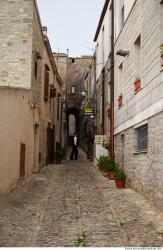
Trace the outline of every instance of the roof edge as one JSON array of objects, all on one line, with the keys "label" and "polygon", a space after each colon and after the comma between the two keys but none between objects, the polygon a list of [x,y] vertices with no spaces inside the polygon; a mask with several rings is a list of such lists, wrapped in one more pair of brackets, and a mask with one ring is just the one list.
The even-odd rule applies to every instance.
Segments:
[{"label": "roof edge", "polygon": [[105,16],[109,3],[111,0],[106,0],[101,14],[99,22],[97,28],[94,39],[94,42],[96,42],[101,28],[101,26]]}]

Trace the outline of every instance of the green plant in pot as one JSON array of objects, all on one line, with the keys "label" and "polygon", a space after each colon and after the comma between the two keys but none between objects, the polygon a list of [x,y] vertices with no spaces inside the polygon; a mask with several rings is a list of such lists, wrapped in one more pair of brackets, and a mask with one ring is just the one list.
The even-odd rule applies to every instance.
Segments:
[{"label": "green plant in pot", "polygon": [[125,173],[123,169],[117,169],[115,177],[115,181],[117,188],[125,188],[126,181],[126,177]]},{"label": "green plant in pot", "polygon": [[65,148],[61,148],[61,149],[56,150],[55,155],[56,162],[57,164],[61,164],[62,160],[65,159],[66,155],[66,149]]},{"label": "green plant in pot", "polygon": [[110,143],[108,142],[104,139],[102,143],[102,146],[107,150],[111,149],[110,148]]},{"label": "green plant in pot", "polygon": [[104,172],[108,172],[107,165],[108,167],[109,161],[109,157],[107,156],[100,156],[100,158],[98,160],[98,166],[100,170]]},{"label": "green plant in pot", "polygon": [[110,160],[107,166],[108,174],[108,178],[111,180],[115,180],[115,176],[118,169],[118,168],[115,162],[110,159]]}]

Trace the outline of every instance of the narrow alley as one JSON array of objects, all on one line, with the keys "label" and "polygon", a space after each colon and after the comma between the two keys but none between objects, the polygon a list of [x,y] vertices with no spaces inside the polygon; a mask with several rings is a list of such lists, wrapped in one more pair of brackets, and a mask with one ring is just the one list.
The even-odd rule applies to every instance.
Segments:
[{"label": "narrow alley", "polygon": [[81,150],[79,160],[75,161],[64,161],[62,165],[50,165],[42,169],[40,173],[34,174],[27,180],[0,202],[0,247],[71,247],[83,242],[84,246],[93,247],[109,247],[132,246],[158,247],[163,246],[163,215],[138,193],[128,188],[119,190],[115,186],[114,181],[109,180],[101,174],[97,167],[87,160],[84,153]]}]

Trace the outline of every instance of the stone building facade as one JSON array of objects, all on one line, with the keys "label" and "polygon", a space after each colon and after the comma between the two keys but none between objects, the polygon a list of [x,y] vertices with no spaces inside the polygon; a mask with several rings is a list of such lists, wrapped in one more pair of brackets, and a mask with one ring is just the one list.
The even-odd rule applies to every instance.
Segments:
[{"label": "stone building facade", "polygon": [[[83,120],[83,115],[82,111],[86,101],[87,94],[84,83],[85,75],[89,70],[89,66],[90,66],[92,60],[92,56],[82,56],[79,58],[73,58],[69,57],[68,62],[68,72],[67,93],[67,112],[68,130],[68,134],[69,140],[70,142],[70,138],[73,134],[73,132],[76,132],[81,135],[80,138],[80,142],[82,142],[82,131],[81,133]],[[74,131],[69,130],[72,126],[74,127]]]},{"label": "stone building facade", "polygon": [[108,111],[110,107],[110,64],[111,42],[111,12],[110,8],[111,4],[111,1],[107,0],[104,5],[95,35],[94,42],[96,42],[96,91],[97,109],[97,113],[95,119],[95,121],[97,125],[97,134],[100,135],[106,135],[108,139],[110,135],[110,123],[108,117]]},{"label": "stone building facade", "polygon": [[66,144],[71,141],[71,137],[74,133],[76,130],[79,134],[79,125],[82,112],[81,111],[82,103],[85,99],[85,97],[81,95],[82,90],[86,90],[84,88],[84,76],[87,69],[88,71],[92,58],[92,56],[83,56],[79,58],[73,58],[68,55],[68,52],[67,54],[63,53],[54,53],[54,56],[57,67],[60,74],[63,82],[62,93],[63,98],[62,101],[62,109],[63,125],[62,134],[64,134],[64,143]]},{"label": "stone building facade", "polygon": [[[47,156],[44,155],[45,149],[42,145],[47,141],[47,134],[42,133],[42,123],[46,124],[46,130],[48,125],[53,119],[54,114],[50,107],[51,103],[42,105],[44,97],[42,90],[45,83],[45,64],[48,64],[50,68],[54,61],[52,56],[48,53],[44,34],[43,36],[42,27],[36,2],[32,0],[27,1],[23,0],[18,0],[8,1],[2,0],[0,11],[0,28],[1,32],[0,39],[1,48],[0,55],[0,94],[1,98],[0,115],[2,120],[0,124],[0,135],[1,139],[0,150],[1,157],[0,162],[0,195],[8,192],[14,188],[21,177],[26,178],[34,171],[38,171],[40,167],[44,166],[47,162]],[[50,82],[55,85],[59,93],[61,86],[61,80],[58,75],[56,67],[55,72],[51,70]],[[55,82],[54,74],[58,78]],[[50,85],[48,91],[50,95]],[[45,113],[45,105],[47,106]]]},{"label": "stone building facade", "polygon": [[60,76],[62,80],[62,92],[61,109],[61,117],[62,123],[61,130],[62,138],[61,143],[62,147],[66,146],[67,140],[67,127],[66,112],[67,100],[67,90],[68,72],[68,52],[67,54],[57,52],[59,53],[53,53],[54,58],[57,69]]},{"label": "stone building facade", "polygon": [[[162,208],[163,202],[163,162],[162,151],[163,121],[163,85],[162,60],[160,56],[161,51],[160,47],[163,42],[162,32],[163,14],[163,4],[160,4],[160,1],[146,0],[144,1],[138,0],[136,1],[131,1],[130,4],[125,1],[121,4],[117,4],[115,10],[115,24],[121,19],[121,23],[115,29],[115,118],[115,152],[116,160],[125,170],[127,176],[128,184],[142,193],[147,197],[152,200],[157,207]],[[120,50],[126,52],[125,56],[117,55]]]},{"label": "stone building facade", "polygon": [[[163,25],[163,1],[157,0],[147,0],[143,1],[139,0],[114,0],[114,101],[114,117],[115,155],[115,161],[125,170],[128,184],[148,197],[157,207],[162,208],[163,202],[163,184],[162,180],[163,176],[162,138],[163,132],[163,87],[162,83],[163,79],[163,55],[163,37],[162,33]],[[112,1],[106,0],[104,6],[97,29],[95,37],[96,45],[96,80],[97,102],[97,109],[101,111],[102,107],[102,103],[106,108],[105,102],[101,100],[106,98],[109,106],[110,97],[110,93],[105,97],[107,91],[103,87],[104,92],[102,94],[102,84],[104,83],[106,68],[110,69],[111,33],[111,7]],[[104,119],[102,123],[102,113],[98,112],[96,117],[98,128],[98,133],[105,133],[105,125],[101,131],[101,125],[105,124]],[[107,83],[112,80],[108,71]]]}]

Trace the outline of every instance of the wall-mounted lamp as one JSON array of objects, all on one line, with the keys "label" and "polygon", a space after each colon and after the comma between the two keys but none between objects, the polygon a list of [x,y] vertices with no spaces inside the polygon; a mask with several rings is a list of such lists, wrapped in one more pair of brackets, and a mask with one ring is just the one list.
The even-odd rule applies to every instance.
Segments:
[{"label": "wall-mounted lamp", "polygon": [[80,93],[82,97],[85,97],[86,95],[86,90],[82,89],[84,90],[81,90],[81,93]]},{"label": "wall-mounted lamp", "polygon": [[129,51],[125,51],[120,49],[120,50],[117,51],[116,54],[117,55],[124,57],[126,57],[129,53]]}]

